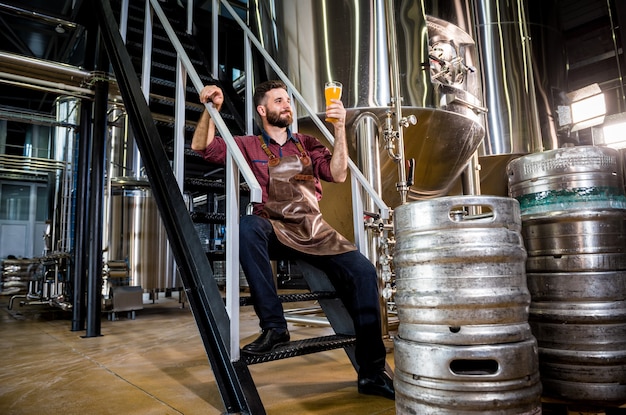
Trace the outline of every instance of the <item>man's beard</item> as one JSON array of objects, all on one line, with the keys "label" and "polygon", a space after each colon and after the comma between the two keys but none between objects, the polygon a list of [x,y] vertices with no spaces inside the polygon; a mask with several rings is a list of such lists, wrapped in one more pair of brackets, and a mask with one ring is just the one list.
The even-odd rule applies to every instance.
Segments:
[{"label": "man's beard", "polygon": [[281,118],[281,113],[276,111],[277,112],[273,112],[269,111],[267,115],[267,122],[271,125],[282,128],[288,127],[292,124],[293,120],[292,114],[290,112]]}]

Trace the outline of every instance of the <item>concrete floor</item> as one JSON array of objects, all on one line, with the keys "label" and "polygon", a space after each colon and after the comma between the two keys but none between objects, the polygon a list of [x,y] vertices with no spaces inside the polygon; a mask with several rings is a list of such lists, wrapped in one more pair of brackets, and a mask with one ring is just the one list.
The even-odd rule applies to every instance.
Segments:
[{"label": "concrete floor", "polygon": [[[118,415],[223,414],[224,408],[196,324],[188,307],[182,308],[176,291],[171,298],[160,296],[154,303],[145,296],[144,310],[137,311],[135,320],[128,319],[125,312],[117,321],[102,320],[101,337],[84,338],[85,331],[71,332],[71,314],[49,306],[33,305],[20,306],[16,299],[11,310],[7,308],[9,297],[0,295],[0,415],[42,414],[87,415],[112,414]],[[384,398],[359,395],[356,386],[356,374],[342,349],[249,366],[267,414],[339,414],[386,415],[395,414],[395,403]],[[258,334],[258,322],[250,307],[242,307],[241,312],[241,345],[251,342]],[[290,325],[292,340],[332,333],[331,329]],[[391,351],[387,360],[393,368],[393,355]]]},{"label": "concrete floor", "polygon": [[[161,293],[154,303],[144,293],[144,309],[137,311],[134,321],[123,312],[115,322],[103,317],[100,337],[84,338],[85,331],[71,332],[71,314],[49,306],[33,305],[20,306],[18,300],[8,310],[9,296],[0,296],[0,415],[46,414],[51,415],[131,415],[222,414],[224,410],[214,377],[194,319],[188,306],[183,307],[176,292],[168,298]],[[394,402],[383,398],[357,394],[356,373],[342,349],[249,366],[267,415],[337,414],[348,415],[391,415],[396,413]],[[626,415],[626,407],[580,409],[580,405],[572,406],[559,400],[543,398],[543,415]],[[248,343],[258,336],[258,322],[250,306],[241,309],[241,346]],[[331,328],[289,324],[293,340],[332,334]],[[387,360],[393,369],[393,341],[386,340],[389,352]],[[306,307],[312,303],[285,304],[286,308]]]}]

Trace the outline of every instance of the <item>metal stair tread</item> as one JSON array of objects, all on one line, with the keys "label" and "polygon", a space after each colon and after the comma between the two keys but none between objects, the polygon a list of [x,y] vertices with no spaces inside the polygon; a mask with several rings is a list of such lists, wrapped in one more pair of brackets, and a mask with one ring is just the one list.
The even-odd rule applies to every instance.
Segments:
[{"label": "metal stair tread", "polygon": [[[176,59],[178,57],[175,50],[166,50],[161,48],[153,47],[152,52],[153,59],[155,59],[159,56],[162,57],[164,56],[170,58]],[[143,44],[138,42],[128,41],[126,46],[129,48],[134,48],[140,50],[143,48]],[[200,66],[204,63],[190,56],[190,61],[196,66]]]},{"label": "metal stair tread", "polygon": [[216,212],[211,213],[203,212],[190,212],[191,218],[194,223],[220,224],[224,224],[226,220],[226,216],[224,213]]},{"label": "metal stair tread", "polygon": [[[153,75],[151,77],[151,85],[157,85],[173,89],[176,87],[176,83],[171,81],[166,80]],[[197,96],[197,93],[195,89],[191,84],[185,88],[185,91],[194,95]],[[206,77],[200,77],[207,83],[211,83],[210,78]]]},{"label": "metal stair tread", "polygon": [[[173,27],[174,31],[177,35],[183,47],[187,50],[194,48],[187,42],[185,42],[186,36],[185,32],[177,30]],[[129,33],[131,32],[134,34],[143,36],[144,31],[143,30],[143,26],[139,27],[129,26],[127,29]],[[165,35],[162,35],[158,33],[153,33],[152,38],[161,41],[168,42],[169,38]],[[143,25],[143,21],[139,21],[140,24]]]},{"label": "metal stair tread", "polygon": [[[172,116],[159,113],[154,110],[153,109],[152,113],[154,120],[157,125],[164,125],[169,127],[173,127],[176,119]],[[169,105],[173,106],[174,104],[170,101],[160,98],[157,100],[153,100],[151,94],[151,104]],[[185,127],[187,131],[195,131],[196,123],[191,120],[187,120]],[[224,121],[231,121],[235,119],[231,114],[225,113],[220,113]],[[192,104],[184,106],[186,110],[197,112],[196,111],[196,107]]]},{"label": "metal stair tread", "polygon": [[[174,65],[152,61],[151,63],[152,67],[166,70],[175,73],[176,69]],[[197,73],[201,80],[208,82],[212,82],[214,80],[208,76],[201,73]],[[172,83],[175,87],[175,81],[163,80],[160,82],[167,83]],[[195,88],[192,86],[187,88],[187,90],[195,93]]]},{"label": "metal stair tread", "polygon": [[[284,294],[279,294],[279,298],[282,303],[286,303],[308,301],[313,301],[323,299],[332,299],[337,298],[337,293],[333,291],[321,291],[313,292],[305,291],[307,292]],[[252,300],[250,296],[241,296],[240,299],[240,306],[245,306],[252,305]]]},{"label": "metal stair tread", "polygon": [[257,355],[242,353],[241,357],[248,365],[261,363],[320,352],[330,350],[352,346],[355,344],[355,337],[350,335],[335,334],[333,335],[297,340],[276,347],[269,352]]},{"label": "metal stair tread", "polygon": [[[138,22],[142,28],[143,27],[144,21],[144,11],[143,7],[129,5],[129,12],[134,11],[134,13],[128,13],[128,20]],[[172,9],[164,8],[162,3],[161,5],[162,9],[167,14],[168,20],[173,26],[181,24],[180,20],[175,18],[176,14]],[[154,27],[163,29],[159,19],[155,17],[153,21],[154,21]]]}]

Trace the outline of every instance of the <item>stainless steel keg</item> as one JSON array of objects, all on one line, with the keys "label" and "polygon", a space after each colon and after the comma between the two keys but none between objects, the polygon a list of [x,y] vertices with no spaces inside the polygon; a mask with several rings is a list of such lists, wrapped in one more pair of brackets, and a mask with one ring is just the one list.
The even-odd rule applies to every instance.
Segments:
[{"label": "stainless steel keg", "polygon": [[443,415],[475,414],[479,415],[530,415],[541,414],[540,396],[541,386],[537,362],[537,344],[534,338],[525,341],[503,344],[459,346],[419,343],[398,338],[395,342],[394,354],[395,358],[395,371],[394,384],[396,392],[396,410],[398,414]]},{"label": "stainless steel keg", "polygon": [[[406,340],[461,345],[503,343],[529,339],[528,312],[530,297],[526,284],[525,268],[526,254],[520,233],[521,227],[519,205],[514,199],[498,197],[465,196],[443,198],[407,204],[397,208],[394,214],[396,245],[394,260],[396,275],[396,292],[395,297],[400,323],[398,335]],[[467,206],[482,206],[485,214],[473,216],[466,215]]]},{"label": "stainless steel keg", "polygon": [[583,209],[610,208],[626,209],[626,198],[624,194],[624,183],[621,159],[618,151],[610,148],[591,146],[577,146],[530,154],[511,161],[507,166],[509,195],[519,201],[523,219],[533,215]]},{"label": "stainless steel keg", "polygon": [[398,334],[395,340],[395,366],[396,408],[400,414],[541,414],[540,396],[541,392],[537,359],[537,344],[528,324],[528,310],[530,298],[526,283],[525,269],[526,253],[522,242],[519,203],[511,198],[478,196],[462,196],[435,199],[401,206],[394,211],[396,292],[395,297],[399,320]]},{"label": "stainless steel keg", "polygon": [[555,150],[521,157],[508,165],[510,195],[519,200],[522,211],[522,232],[528,255],[526,268],[531,301],[529,320],[532,331],[538,342],[540,373],[545,395],[581,401],[619,401],[626,398],[626,209],[621,157],[615,149],[589,146],[581,146]]}]

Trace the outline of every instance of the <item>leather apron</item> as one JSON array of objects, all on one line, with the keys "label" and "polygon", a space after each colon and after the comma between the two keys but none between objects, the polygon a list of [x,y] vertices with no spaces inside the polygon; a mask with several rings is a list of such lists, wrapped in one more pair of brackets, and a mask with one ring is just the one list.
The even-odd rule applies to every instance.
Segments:
[{"label": "leather apron", "polygon": [[334,255],[356,250],[356,246],[331,227],[322,217],[316,195],[315,182],[311,160],[304,150],[300,142],[295,141],[301,155],[293,155],[277,158],[269,149],[261,137],[259,136],[262,148],[268,156],[269,179],[268,198],[263,209],[267,215],[280,242],[287,246],[304,253],[314,255]]}]

